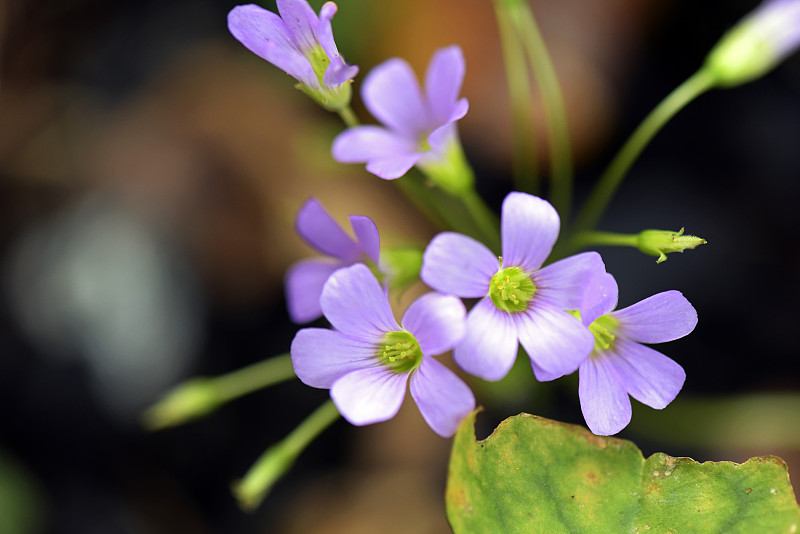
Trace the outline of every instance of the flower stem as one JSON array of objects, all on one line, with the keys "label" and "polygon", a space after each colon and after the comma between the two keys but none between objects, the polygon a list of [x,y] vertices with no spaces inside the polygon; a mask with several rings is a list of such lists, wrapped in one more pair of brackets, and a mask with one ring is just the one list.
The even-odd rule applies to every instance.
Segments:
[{"label": "flower stem", "polygon": [[[631,166],[657,132],[680,110],[698,96],[713,87],[714,79],[701,69],[675,89],[644,119],[609,165],[595,186],[583,208],[577,218],[573,231],[575,235],[594,228],[606,209],[611,199]],[[571,243],[572,249],[576,245]]]},{"label": "flower stem", "polygon": [[357,126],[360,124],[358,119],[350,106],[348,105],[337,112],[344,123],[348,128]]},{"label": "flower stem", "polygon": [[563,97],[557,75],[543,39],[529,5],[523,0],[502,0],[507,6],[510,18],[514,23],[527,52],[533,75],[537,79],[543,102],[550,155],[551,179],[550,200],[564,221],[568,218],[572,192],[572,160],[567,117]]},{"label": "flower stem", "polygon": [[280,442],[268,448],[249,470],[241,480],[235,483],[232,488],[241,508],[245,510],[253,510],[261,503],[275,482],[289,470],[300,453],[323,431],[339,418],[340,414],[333,402],[329,399],[303,421],[299,426]]},{"label": "flower stem", "polygon": [[142,416],[142,423],[149,430],[156,430],[179,425],[210,414],[227,402],[263,388],[277,384],[295,377],[289,354],[282,354],[218,377],[199,377],[188,380],[175,387],[154,405],[147,409]]},{"label": "flower stem", "polygon": [[507,3],[502,0],[494,0],[495,12],[500,36],[510,101],[512,126],[513,174],[514,185],[517,190],[538,195],[540,187],[536,151],[536,143],[534,125],[532,120],[531,87],[522,44],[512,22]]},{"label": "flower stem", "polygon": [[592,246],[623,246],[638,247],[639,234],[625,234],[608,232],[590,231],[585,231],[575,235],[573,242],[576,249],[586,248]]}]

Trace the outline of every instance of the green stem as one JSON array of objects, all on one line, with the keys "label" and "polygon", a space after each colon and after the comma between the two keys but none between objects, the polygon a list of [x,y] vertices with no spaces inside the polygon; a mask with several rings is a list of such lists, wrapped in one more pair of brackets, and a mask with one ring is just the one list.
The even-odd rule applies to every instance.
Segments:
[{"label": "green stem", "polygon": [[531,87],[522,44],[510,16],[507,3],[502,0],[494,0],[495,12],[500,36],[510,101],[512,126],[513,174],[514,185],[517,190],[534,194],[538,194],[540,186],[538,172],[534,124],[532,120]]},{"label": "green stem", "polygon": [[299,426],[280,442],[267,449],[249,470],[241,480],[234,484],[232,489],[241,507],[246,510],[253,510],[260,504],[275,482],[289,470],[298,456],[314,439],[339,418],[340,414],[333,402],[328,400],[303,421]]},{"label": "green stem", "polygon": [[295,377],[290,354],[287,353],[267,359],[213,379],[213,384],[221,404],[253,392],[291,379]]},{"label": "green stem", "polygon": [[623,246],[638,247],[639,234],[624,234],[608,232],[590,231],[586,231],[576,235],[573,241],[576,249],[581,249],[593,246]]},{"label": "green stem", "polygon": [[337,111],[340,117],[344,123],[348,128],[354,127],[359,125],[360,123],[358,119],[350,106],[347,106]]},{"label": "green stem", "polygon": [[675,89],[650,113],[633,133],[598,181],[578,217],[573,230],[576,234],[594,228],[602,216],[610,201],[631,166],[654,136],[676,113],[701,94],[713,87],[715,80],[703,70],[700,70]]},{"label": "green stem", "polygon": [[558,78],[545,44],[529,5],[524,0],[504,0],[509,6],[510,14],[516,25],[518,34],[526,48],[533,73],[538,82],[542,98],[548,135],[548,143],[550,155],[551,179],[550,200],[564,221],[569,215],[572,191],[572,158],[566,110]]}]

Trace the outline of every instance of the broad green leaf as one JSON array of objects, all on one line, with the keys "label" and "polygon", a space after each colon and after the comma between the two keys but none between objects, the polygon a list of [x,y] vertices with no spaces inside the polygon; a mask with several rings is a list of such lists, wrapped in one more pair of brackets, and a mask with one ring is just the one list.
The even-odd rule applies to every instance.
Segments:
[{"label": "broad green leaf", "polygon": [[455,534],[513,533],[613,533],[726,533],[793,533],[800,530],[800,512],[788,476],[786,464],[779,458],[770,456],[753,458],[742,464],[727,462],[697,462],[689,458],[674,458],[659,452],[646,459],[632,442],[616,438],[595,436],[584,428],[523,414],[504,420],[489,438],[478,442],[474,437],[474,413],[463,422],[456,435],[450,462],[447,489],[447,514]]}]

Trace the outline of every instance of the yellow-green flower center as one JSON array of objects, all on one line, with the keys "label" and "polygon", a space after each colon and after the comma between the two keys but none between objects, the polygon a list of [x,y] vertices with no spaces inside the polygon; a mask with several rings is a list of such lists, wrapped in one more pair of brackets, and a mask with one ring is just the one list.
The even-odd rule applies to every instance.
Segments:
[{"label": "yellow-green flower center", "polygon": [[600,352],[605,351],[611,348],[616,336],[616,331],[619,325],[619,321],[609,315],[603,315],[590,324],[589,329],[594,336],[595,341],[594,352]]},{"label": "yellow-green flower center", "polygon": [[379,360],[391,370],[396,373],[406,373],[418,368],[421,363],[423,356],[418,343],[414,336],[410,333],[405,331],[394,331],[386,334],[382,342],[377,348],[377,356]]},{"label": "yellow-green flower center", "polygon": [[325,51],[321,45],[317,45],[306,52],[306,56],[311,64],[312,68],[318,79],[320,85],[322,88],[324,75],[330,63],[330,60]]},{"label": "yellow-green flower center", "polygon": [[490,281],[489,296],[498,309],[511,313],[521,312],[526,309],[536,290],[535,286],[529,275],[519,267],[508,267],[495,274]]}]

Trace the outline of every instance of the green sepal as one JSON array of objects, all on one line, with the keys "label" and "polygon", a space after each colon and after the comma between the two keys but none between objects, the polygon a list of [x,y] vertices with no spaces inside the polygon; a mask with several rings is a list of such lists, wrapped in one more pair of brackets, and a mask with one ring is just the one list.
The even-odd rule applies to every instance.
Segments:
[{"label": "green sepal", "polygon": [[640,251],[646,254],[658,257],[657,263],[661,263],[667,259],[666,253],[681,252],[688,249],[693,249],[698,246],[707,243],[706,239],[691,235],[684,235],[684,227],[677,232],[661,230],[645,230],[638,234],[637,242],[637,246]]}]

